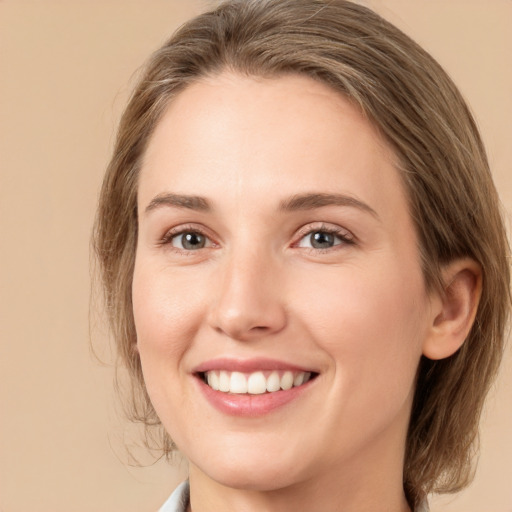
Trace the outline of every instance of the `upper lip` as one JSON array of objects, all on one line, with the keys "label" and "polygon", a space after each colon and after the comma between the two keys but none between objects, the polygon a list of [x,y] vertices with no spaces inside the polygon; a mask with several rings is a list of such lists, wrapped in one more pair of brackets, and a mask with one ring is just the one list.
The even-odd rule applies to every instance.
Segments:
[{"label": "upper lip", "polygon": [[193,373],[204,373],[210,371],[220,370],[229,371],[236,371],[244,373],[249,373],[262,370],[270,371],[275,370],[312,372],[315,370],[298,365],[274,359],[264,358],[239,359],[229,358],[216,358],[211,360],[203,362],[193,369]]}]

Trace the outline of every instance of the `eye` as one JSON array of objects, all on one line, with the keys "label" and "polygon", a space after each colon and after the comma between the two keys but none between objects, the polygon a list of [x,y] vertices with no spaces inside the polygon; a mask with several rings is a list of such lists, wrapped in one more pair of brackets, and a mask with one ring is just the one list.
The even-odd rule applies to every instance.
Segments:
[{"label": "eye", "polygon": [[353,240],[348,232],[340,230],[327,228],[320,228],[322,229],[311,230],[299,240],[297,246],[303,248],[309,248],[321,250],[329,249],[342,244],[352,244]]},{"label": "eye", "polygon": [[208,237],[197,231],[185,231],[175,234],[171,234],[168,238],[168,242],[171,246],[176,248],[187,251],[192,251],[202,249],[211,246],[211,242]]}]

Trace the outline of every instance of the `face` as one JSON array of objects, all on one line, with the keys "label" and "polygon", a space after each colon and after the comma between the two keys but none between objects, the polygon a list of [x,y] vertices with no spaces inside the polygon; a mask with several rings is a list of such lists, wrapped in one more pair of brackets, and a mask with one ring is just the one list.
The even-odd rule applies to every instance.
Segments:
[{"label": "face", "polygon": [[326,86],[303,76],[262,79],[223,74],[191,85],[172,102],[152,136],[142,167],[138,191],[139,229],[133,287],[133,302],[138,348],[148,392],[165,428],[190,461],[191,470],[222,484],[240,488],[270,490],[349,471],[368,472],[370,467],[401,467],[416,370],[430,323],[430,304],[422,275],[416,236],[393,154],[374,128],[347,100]]}]

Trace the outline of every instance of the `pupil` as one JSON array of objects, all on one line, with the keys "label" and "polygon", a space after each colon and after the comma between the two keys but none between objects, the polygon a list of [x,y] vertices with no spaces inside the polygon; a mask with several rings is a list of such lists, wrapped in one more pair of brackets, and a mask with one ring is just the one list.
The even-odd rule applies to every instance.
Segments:
[{"label": "pupil", "polygon": [[205,238],[201,234],[197,233],[188,233],[183,235],[182,240],[182,244],[185,249],[191,249],[191,250],[203,248],[205,245]]},{"label": "pupil", "polygon": [[312,234],[311,244],[313,248],[329,248],[333,246],[334,242],[334,237],[331,233],[323,232],[316,232]]}]

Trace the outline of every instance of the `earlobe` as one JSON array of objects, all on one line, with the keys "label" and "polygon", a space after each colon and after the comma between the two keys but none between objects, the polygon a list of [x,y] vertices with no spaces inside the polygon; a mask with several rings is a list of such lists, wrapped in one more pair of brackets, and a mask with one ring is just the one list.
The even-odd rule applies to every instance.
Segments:
[{"label": "earlobe", "polygon": [[437,293],[434,301],[435,306],[429,331],[423,345],[423,355],[430,359],[437,360],[451,356],[461,347],[469,333],[475,318],[480,298],[482,286],[482,273],[480,265],[472,259],[460,259],[445,266],[442,273],[444,285],[443,293]]}]

